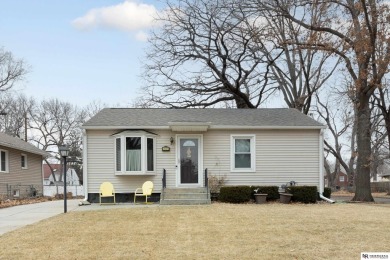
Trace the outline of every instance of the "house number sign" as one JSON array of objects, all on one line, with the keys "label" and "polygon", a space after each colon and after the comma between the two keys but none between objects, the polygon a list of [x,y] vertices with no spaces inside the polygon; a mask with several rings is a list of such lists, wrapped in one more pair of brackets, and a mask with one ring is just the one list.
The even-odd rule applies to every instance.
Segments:
[{"label": "house number sign", "polygon": [[163,152],[169,152],[170,151],[170,147],[168,146],[163,146],[162,149]]}]

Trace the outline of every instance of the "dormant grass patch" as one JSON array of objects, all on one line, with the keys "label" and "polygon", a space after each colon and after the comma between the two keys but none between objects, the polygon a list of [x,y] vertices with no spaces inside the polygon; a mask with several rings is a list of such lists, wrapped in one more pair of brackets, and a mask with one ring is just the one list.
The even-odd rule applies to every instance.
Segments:
[{"label": "dormant grass patch", "polygon": [[390,205],[378,204],[316,204],[312,205],[296,204],[284,205],[276,203],[261,205],[252,204],[238,205],[218,203],[206,206],[167,206],[119,209],[111,209],[106,206],[104,210],[92,211],[76,211],[54,217],[0,236],[0,259],[174,259],[346,259],[358,259],[361,252],[389,252],[388,242],[390,238],[390,224],[387,220],[390,212]]}]

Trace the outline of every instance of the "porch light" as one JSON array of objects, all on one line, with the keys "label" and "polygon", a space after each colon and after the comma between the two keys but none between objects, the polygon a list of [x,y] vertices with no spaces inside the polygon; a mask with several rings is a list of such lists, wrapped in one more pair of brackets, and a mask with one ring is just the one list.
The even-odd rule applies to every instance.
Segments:
[{"label": "porch light", "polygon": [[66,174],[67,158],[69,154],[69,148],[66,146],[59,146],[58,149],[61,156],[64,160],[64,213],[67,213],[67,198],[66,181]]},{"label": "porch light", "polygon": [[170,144],[172,145],[174,142],[174,138],[172,137],[170,137]]}]

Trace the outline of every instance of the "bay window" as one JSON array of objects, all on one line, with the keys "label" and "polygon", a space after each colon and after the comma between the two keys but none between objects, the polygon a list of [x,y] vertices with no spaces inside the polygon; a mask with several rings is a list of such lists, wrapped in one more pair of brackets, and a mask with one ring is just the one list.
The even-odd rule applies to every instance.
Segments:
[{"label": "bay window", "polygon": [[117,134],[115,140],[115,166],[116,174],[130,174],[153,174],[155,165],[155,138],[148,133],[142,134],[130,133],[126,132],[121,134]]}]

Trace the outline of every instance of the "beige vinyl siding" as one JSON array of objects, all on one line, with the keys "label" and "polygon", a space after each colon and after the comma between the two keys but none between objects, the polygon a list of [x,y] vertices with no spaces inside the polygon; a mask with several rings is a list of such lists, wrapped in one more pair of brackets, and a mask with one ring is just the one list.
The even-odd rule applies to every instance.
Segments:
[{"label": "beige vinyl siding", "polygon": [[[255,131],[209,131],[204,136],[204,167],[208,169],[209,174],[223,176],[227,178],[226,185],[281,185],[293,180],[300,185],[314,185],[319,186],[319,130],[257,130]],[[256,172],[233,172],[230,167],[231,161],[231,136],[237,134],[256,134]]]},{"label": "beige vinyl siding", "polygon": [[[156,156],[155,175],[115,175],[115,139],[112,135],[120,132],[116,130],[109,131],[87,130],[87,146],[88,189],[88,193],[99,193],[99,188],[101,183],[107,181],[112,182],[117,193],[130,193],[134,192],[136,188],[141,187],[144,182],[150,180],[155,184],[154,192],[161,192],[162,180],[162,174],[164,167],[167,172],[167,186],[174,186],[176,179],[175,156],[175,144],[170,145],[170,137],[176,136],[169,131],[148,131],[157,134],[156,139]],[[168,152],[162,152],[162,146],[169,146],[172,150]]]},{"label": "beige vinyl siding", "polygon": [[[38,191],[41,195],[43,192],[43,185],[42,162],[42,156],[2,146],[0,146],[0,150],[6,150],[8,153],[8,173],[0,172],[0,194],[7,194],[7,185],[23,185],[20,189],[20,197],[26,196],[28,191],[26,185],[33,185]],[[21,155],[23,154],[27,156],[27,169],[22,169],[21,162]]]},{"label": "beige vinyl siding", "polygon": [[[100,184],[106,181],[112,182],[117,193],[132,193],[147,180],[154,182],[155,186],[155,192],[161,192],[163,168],[167,170],[167,187],[176,187],[176,143],[170,144],[170,137],[174,138],[176,142],[176,135],[183,134],[203,135],[203,169],[199,169],[200,174],[204,174],[204,169],[208,168],[208,174],[225,176],[227,180],[226,185],[281,185],[293,180],[300,185],[319,185],[319,130],[248,130],[244,131],[216,130],[211,130],[201,133],[172,132],[168,130],[147,130],[156,134],[156,154],[155,175],[115,175],[115,139],[112,135],[119,132],[118,130],[87,130],[87,147],[88,193],[98,193]],[[231,172],[231,136],[237,134],[255,135],[256,145],[256,172]],[[167,152],[162,152],[162,146],[169,146],[171,150]]]}]

